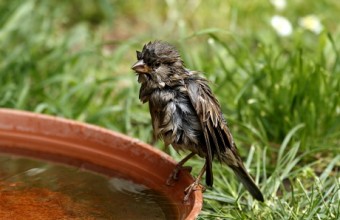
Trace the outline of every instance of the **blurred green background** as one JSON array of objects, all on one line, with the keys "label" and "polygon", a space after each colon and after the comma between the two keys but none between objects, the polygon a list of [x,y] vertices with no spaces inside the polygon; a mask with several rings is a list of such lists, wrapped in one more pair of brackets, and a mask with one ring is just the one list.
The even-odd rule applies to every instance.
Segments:
[{"label": "blurred green background", "polygon": [[[200,219],[340,219],[340,213],[340,93],[340,63],[339,59],[340,37],[340,0],[313,1],[257,0],[252,1],[220,0],[202,1],[198,0],[134,1],[112,0],[14,0],[10,1],[0,0],[0,107],[19,109],[53,115],[94,124],[129,135],[151,143],[152,131],[147,105],[142,105],[138,99],[139,85],[130,67],[136,60],[135,51],[140,50],[145,43],[158,39],[170,42],[178,47],[188,69],[200,70],[204,76],[210,80],[212,88],[220,102],[241,154],[264,192],[267,203],[261,204],[256,202],[241,188],[228,168],[220,169],[220,164],[215,164],[215,186],[206,191],[204,205]],[[193,175],[197,173],[203,164],[202,159],[196,158],[188,163],[194,167]],[[170,149],[169,153],[178,160],[186,154],[179,155]],[[155,147],[164,148],[160,140]]]}]

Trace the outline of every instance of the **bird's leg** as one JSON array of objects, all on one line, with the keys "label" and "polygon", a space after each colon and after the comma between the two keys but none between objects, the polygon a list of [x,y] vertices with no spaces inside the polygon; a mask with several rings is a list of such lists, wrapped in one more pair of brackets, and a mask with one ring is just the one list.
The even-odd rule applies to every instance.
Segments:
[{"label": "bird's leg", "polygon": [[[189,197],[193,191],[198,190],[196,189],[200,186],[200,182],[202,177],[206,171],[206,165],[207,167],[206,161],[205,163],[199,174],[194,182],[187,187],[184,192],[185,193],[184,202],[188,201]],[[206,188],[202,187],[202,191],[206,190],[204,189]]]},{"label": "bird's leg", "polygon": [[188,170],[190,173],[192,169],[192,167],[188,166],[183,166],[187,161],[195,155],[195,153],[191,152],[191,153],[181,160],[176,166],[169,177],[166,182],[167,185],[172,185],[174,180],[178,180],[178,175],[181,170]]}]

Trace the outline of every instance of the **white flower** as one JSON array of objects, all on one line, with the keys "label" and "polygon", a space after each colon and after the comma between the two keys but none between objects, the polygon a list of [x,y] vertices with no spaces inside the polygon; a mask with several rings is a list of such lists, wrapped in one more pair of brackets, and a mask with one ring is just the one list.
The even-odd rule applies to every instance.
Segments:
[{"label": "white flower", "polygon": [[271,4],[278,10],[282,10],[285,9],[286,5],[286,0],[270,0]]},{"label": "white flower", "polygon": [[289,20],[282,16],[276,15],[272,17],[270,22],[272,26],[278,34],[279,35],[285,37],[283,36],[288,36],[292,34],[293,29],[291,24]]},{"label": "white flower", "polygon": [[319,19],[316,15],[308,15],[299,19],[299,25],[303,28],[311,31],[315,33],[315,34],[319,34],[323,29],[323,25],[322,25],[320,20]]}]

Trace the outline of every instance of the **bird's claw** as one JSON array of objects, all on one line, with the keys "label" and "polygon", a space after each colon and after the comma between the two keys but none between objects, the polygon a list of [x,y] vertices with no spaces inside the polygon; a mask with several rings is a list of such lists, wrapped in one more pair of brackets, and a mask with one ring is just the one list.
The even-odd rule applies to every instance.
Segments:
[{"label": "bird's claw", "polygon": [[171,186],[175,183],[174,182],[178,180],[179,178],[179,174],[181,170],[186,170],[190,173],[192,169],[192,167],[188,166],[176,166],[174,170],[172,172],[168,178],[166,182],[166,185]]},{"label": "bird's claw", "polygon": [[194,182],[187,187],[184,191],[185,195],[184,200],[184,202],[187,202],[192,192],[196,191],[197,190],[201,190],[203,193],[206,189],[206,187],[205,187],[201,184],[196,181]]}]

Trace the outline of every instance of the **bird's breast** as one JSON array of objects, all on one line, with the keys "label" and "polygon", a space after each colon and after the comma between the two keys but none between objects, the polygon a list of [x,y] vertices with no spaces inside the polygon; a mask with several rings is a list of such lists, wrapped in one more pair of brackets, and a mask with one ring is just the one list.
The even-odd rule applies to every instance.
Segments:
[{"label": "bird's breast", "polygon": [[163,139],[166,145],[172,144],[173,147],[177,150],[190,150],[202,156],[203,152],[197,152],[201,148],[197,147],[202,140],[203,135],[200,123],[197,115],[191,103],[189,98],[186,94],[181,92],[181,89],[176,90],[170,89],[165,90],[158,90],[152,93],[149,100],[149,104],[153,127],[155,136]]}]

